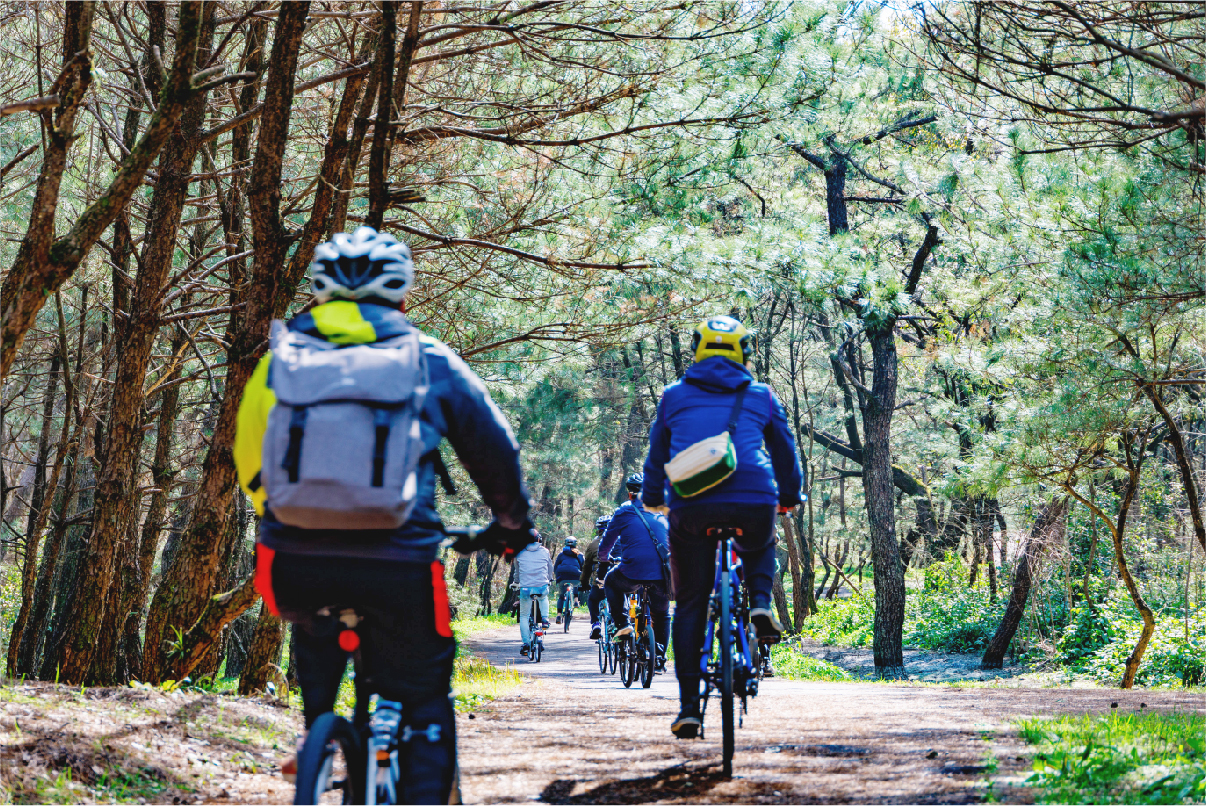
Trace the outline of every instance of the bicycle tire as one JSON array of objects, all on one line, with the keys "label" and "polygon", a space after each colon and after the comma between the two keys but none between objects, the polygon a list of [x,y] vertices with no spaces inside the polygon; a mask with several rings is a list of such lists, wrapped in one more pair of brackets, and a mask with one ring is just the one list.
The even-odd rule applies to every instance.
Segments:
[{"label": "bicycle tire", "polygon": [[[294,804],[318,804],[322,795],[331,788],[342,787],[342,803],[364,803],[364,793],[360,791],[365,775],[365,762],[359,733],[349,721],[331,712],[320,715],[311,728],[299,755]],[[347,777],[341,782],[332,782],[333,764],[338,752],[343,753]]]},{"label": "bicycle tire", "polygon": [[610,674],[614,676],[617,672],[619,667],[619,652],[620,652],[618,644],[612,643],[610,653],[609,651],[610,661]]},{"label": "bicycle tire", "polygon": [[719,645],[721,672],[721,696],[720,700],[722,723],[722,774],[726,777],[732,777],[732,765],[735,747],[734,688],[734,637],[732,627],[732,591],[728,558],[730,553],[726,550],[721,572]]},{"label": "bicycle tire", "polygon": [[646,626],[646,630],[641,642],[644,648],[645,661],[641,673],[641,682],[642,688],[650,688],[653,680],[657,659],[656,643],[652,627],[652,623]]},{"label": "bicycle tire", "polygon": [[625,688],[630,688],[635,679],[636,668],[635,649],[634,642],[632,636],[628,635],[623,637],[620,647],[620,671],[621,681]]},{"label": "bicycle tire", "polygon": [[601,674],[606,674],[608,669],[609,659],[608,657],[609,653],[607,648],[601,639],[596,641],[597,645],[598,653],[599,668]]},{"label": "bicycle tire", "polygon": [[529,654],[531,661],[539,664],[543,650],[543,645],[542,640],[537,639],[537,640],[533,642],[532,648]]}]

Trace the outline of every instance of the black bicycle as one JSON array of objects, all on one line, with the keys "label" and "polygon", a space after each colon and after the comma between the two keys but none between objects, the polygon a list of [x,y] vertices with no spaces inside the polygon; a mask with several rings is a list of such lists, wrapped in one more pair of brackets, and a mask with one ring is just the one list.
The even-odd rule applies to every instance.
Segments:
[{"label": "black bicycle", "polygon": [[609,606],[605,598],[600,603],[599,615],[601,627],[600,637],[596,641],[598,653],[598,661],[601,674],[614,674],[617,668],[616,659],[616,652],[612,638],[614,629],[611,619]]},{"label": "black bicycle", "polygon": [[626,601],[629,613],[629,623],[633,628],[633,632],[621,638],[617,643],[617,652],[619,659],[621,680],[626,689],[639,679],[643,688],[650,688],[658,663],[657,645],[654,635],[650,600],[646,587],[642,585],[633,593],[628,595]]},{"label": "black bicycle", "polygon": [[[748,596],[742,576],[741,562],[734,549],[733,541],[743,533],[738,528],[714,528],[708,530],[708,536],[719,538],[714,585],[709,602],[709,611],[701,664],[703,683],[700,707],[701,717],[705,712],[712,692],[719,693],[722,727],[722,773],[731,777],[735,745],[735,728],[741,724],[748,707],[748,699],[756,696],[764,668],[763,659],[764,649],[756,639],[750,626]],[[738,698],[741,705],[740,715],[735,713]],[[701,724],[700,739],[704,735]]]},{"label": "black bicycle", "polygon": [[543,620],[543,615],[541,611],[541,594],[537,593],[530,594],[531,604],[528,623],[531,640],[528,653],[529,662],[539,662],[543,653],[543,637],[544,633]]},{"label": "black bicycle", "polygon": [[[355,705],[351,721],[331,711],[320,715],[310,728],[298,757],[294,804],[317,804],[328,798],[338,798],[343,804],[397,804],[400,778],[399,745],[420,737],[432,742],[440,741],[438,724],[430,726],[427,733],[406,727],[399,733],[402,716],[400,703],[384,700],[366,682],[370,676],[361,673],[359,627],[365,619],[351,607],[331,606],[317,611],[316,619],[332,621],[332,627],[340,632],[339,645],[351,655],[355,672]],[[452,539],[443,544],[466,554],[479,550],[475,540],[481,529],[473,526],[445,528],[446,534]],[[454,777],[451,803],[460,803],[459,767]]]},{"label": "black bicycle", "polygon": [[571,581],[558,583],[560,590],[558,601],[558,609],[563,627],[563,631],[568,633],[570,623],[573,617],[573,612],[576,600],[576,583]]}]

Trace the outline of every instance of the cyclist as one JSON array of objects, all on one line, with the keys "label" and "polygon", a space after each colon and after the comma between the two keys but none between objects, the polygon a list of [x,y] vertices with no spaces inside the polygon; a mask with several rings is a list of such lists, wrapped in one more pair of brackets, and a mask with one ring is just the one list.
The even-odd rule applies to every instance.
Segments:
[{"label": "cyclist", "polygon": [[624,607],[623,595],[644,586],[649,594],[655,641],[658,647],[658,666],[661,667],[669,635],[669,580],[668,575],[670,556],[665,519],[658,513],[641,511],[638,497],[644,478],[639,472],[625,480],[629,498],[613,513],[599,548],[599,555],[607,557],[614,564],[605,577],[604,590],[618,639],[633,633],[634,627],[628,623],[628,615]]},{"label": "cyclist", "polygon": [[532,594],[537,594],[536,602],[537,608],[536,619],[544,629],[548,628],[548,595],[550,586],[555,580],[553,563],[549,551],[543,546],[544,538],[538,535],[536,541],[528,545],[515,555],[515,582],[519,587],[519,619],[522,643],[521,656],[527,656],[530,650],[533,637],[529,627],[529,617],[532,611],[533,603]]},{"label": "cyclist", "polygon": [[[421,737],[402,746],[402,803],[447,803],[455,769],[454,708],[449,696],[455,650],[441,562],[436,557],[443,535],[434,495],[435,474],[447,477],[436,448],[446,437],[495,515],[483,538],[495,554],[518,551],[533,540],[528,499],[519,464],[519,446],[505,418],[478,377],[448,346],[417,331],[400,308],[413,283],[414,269],[408,246],[363,226],[351,236],[341,233],[316,248],[309,275],[317,306],[286,323],[273,323],[273,351],[262,357],[247,384],[238,411],[233,453],[239,481],[262,517],[256,549],[255,583],[269,611],[293,622],[297,671],[303,698],[305,728],[334,706],[349,654],[340,645],[340,623],[322,612],[331,607],[352,608],[362,617],[362,684],[403,706],[403,723]],[[293,460],[288,479],[338,478],[346,466],[364,490],[370,475],[377,477],[372,410],[362,431],[341,422],[330,427],[329,406],[275,405],[280,394],[298,391],[289,355],[336,355],[334,346],[386,343],[409,343],[411,350],[376,349],[387,371],[344,379],[369,384],[422,368],[427,390],[420,407],[406,406],[414,426],[402,430],[402,437],[421,438],[413,473],[399,477],[398,486],[414,505],[396,528],[331,528],[331,522],[347,524],[318,508],[289,507],[274,478]],[[282,465],[271,432],[284,416],[291,449]],[[295,758],[282,765],[283,774],[296,773]],[[296,426],[298,408],[310,417]],[[371,475],[359,460],[373,465]]]},{"label": "cyclist", "polygon": [[558,590],[558,614],[555,622],[560,625],[564,616],[564,609],[573,607],[573,598],[576,594],[574,587],[581,575],[585,557],[577,550],[577,539],[573,536],[568,536],[565,541],[562,549],[554,563],[554,569]]},{"label": "cyclist", "polygon": [[580,581],[580,588],[590,590],[586,600],[592,624],[591,641],[600,638],[602,631],[599,609],[600,603],[604,599],[603,580],[607,563],[599,561],[599,548],[603,535],[610,520],[610,515],[604,515],[597,520],[595,526],[596,535],[588,545]]},{"label": "cyclist", "polygon": [[710,593],[714,582],[716,539],[707,537],[709,528],[734,526],[743,532],[736,540],[750,594],[750,619],[759,638],[777,640],[783,629],[771,610],[776,512],[786,512],[801,502],[802,469],[783,407],[768,385],[755,382],[747,365],[756,353],[756,336],[733,317],[719,316],[703,320],[693,334],[694,362],[682,379],[665,388],[651,431],[641,497],[647,507],[662,507],[666,499],[667,474],[664,466],[688,447],[723,432],[726,422],[736,414],[736,426],[730,433],[736,456],[736,471],[712,487],[685,499],[671,487],[669,498],[670,543],[676,606],[673,632],[676,672],[680,688],[681,710],[671,729],[678,738],[695,738],[701,725],[699,706],[700,664]]}]

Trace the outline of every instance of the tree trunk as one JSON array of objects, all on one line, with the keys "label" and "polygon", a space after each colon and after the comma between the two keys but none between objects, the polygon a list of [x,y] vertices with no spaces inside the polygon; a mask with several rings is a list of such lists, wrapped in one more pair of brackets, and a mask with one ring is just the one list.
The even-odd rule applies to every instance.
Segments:
[{"label": "tree trunk", "polygon": [[512,561],[510,568],[506,585],[504,589],[503,594],[496,612],[501,614],[515,611],[518,605],[519,593],[518,589],[512,587],[512,583],[515,581],[516,569],[516,565]]},{"label": "tree trunk", "polygon": [[885,679],[899,679],[905,676],[903,660],[903,627],[905,600],[904,575],[895,531],[893,491],[894,486],[890,447],[891,420],[895,407],[897,380],[897,358],[893,320],[889,319],[868,332],[873,357],[874,381],[863,412],[864,458],[863,480],[866,506],[870,526],[876,607],[873,645],[876,676]]},{"label": "tree trunk", "polygon": [[[260,346],[271,319],[284,313],[276,308],[284,294],[278,295],[278,282],[290,287],[313,253],[302,244],[296,251],[287,271],[281,272],[290,243],[280,213],[282,166],[291,113],[299,47],[310,3],[297,2],[281,5],[269,66],[249,198],[255,254],[247,295],[245,316],[229,350],[224,395],[202,471],[201,484],[177,556],[154,597],[147,617],[144,678],[153,683],[186,675],[192,669],[170,659],[163,650],[173,628],[190,630],[207,609],[222,555],[217,548],[227,525],[228,502],[237,482],[231,451],[239,401],[260,356]],[[216,640],[224,624],[197,634]],[[211,609],[210,614],[237,617],[241,611]]]},{"label": "tree trunk", "polygon": [[1144,392],[1157,410],[1169,430],[1167,440],[1172,445],[1178,469],[1181,475],[1195,536],[1205,552],[1206,550],[1206,523],[1204,523],[1197,487],[1182,433],[1175,420],[1165,405],[1158,388],[1150,384],[1143,386]]},{"label": "tree trunk", "polygon": [[273,666],[279,654],[283,642],[285,630],[283,621],[269,612],[266,606],[262,605],[239,684],[239,693],[244,696],[264,691],[267,683],[273,676]]},{"label": "tree trunk", "polygon": [[780,515],[780,519],[788,561],[787,565],[793,582],[793,588],[794,620],[782,622],[788,629],[796,632],[800,630],[803,620],[811,614],[809,609],[807,593],[808,585],[803,578],[800,567],[799,546],[794,533],[794,526],[789,515]]},{"label": "tree trunk", "polygon": [[1012,591],[1001,623],[987,646],[981,662],[981,669],[998,669],[1002,667],[1005,655],[1021,621],[1041,555],[1047,547],[1061,538],[1066,527],[1066,518],[1069,507],[1069,499],[1065,497],[1047,504],[1040,513],[1028,537],[1024,539],[1015,564]]}]

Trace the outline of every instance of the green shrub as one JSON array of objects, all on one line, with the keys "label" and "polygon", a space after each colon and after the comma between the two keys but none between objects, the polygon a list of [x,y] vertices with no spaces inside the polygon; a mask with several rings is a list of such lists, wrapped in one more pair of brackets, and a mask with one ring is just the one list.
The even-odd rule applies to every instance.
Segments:
[{"label": "green shrub", "polygon": [[952,652],[982,652],[1000,624],[1005,604],[1001,599],[991,603],[985,591],[977,589],[924,591],[906,604],[905,643],[916,648]]},{"label": "green shrub", "polygon": [[1038,803],[1141,803],[1145,804],[1200,803],[1206,795],[1206,770],[1204,763],[1206,721],[1197,713],[1154,713],[1132,714],[1113,712],[1107,716],[1069,715],[1051,719],[1025,719],[1019,723],[1019,735],[1029,744],[1036,745],[1038,750],[1028,784],[1036,788]]},{"label": "green shrub", "polygon": [[771,652],[772,663],[777,677],[794,680],[844,681],[854,679],[848,672],[829,662],[817,659],[803,653],[796,645],[784,642],[773,646]]},{"label": "green shrub", "polygon": [[1061,665],[1080,670],[1094,653],[1110,642],[1112,636],[1111,621],[1101,609],[1090,609],[1086,607],[1074,607],[1071,612],[1071,619],[1056,641],[1056,659]]},{"label": "green shrub", "polygon": [[[1136,684],[1146,686],[1201,685],[1206,679],[1206,608],[1201,608],[1190,614],[1188,641],[1185,636],[1184,618],[1170,615],[1157,617],[1156,627],[1139,667],[1136,677]],[[1138,641],[1143,622],[1133,619],[1126,621],[1114,621],[1111,626],[1112,640],[1094,652],[1085,662],[1084,668],[1096,681],[1116,686],[1125,671],[1125,663]]]},{"label": "green shrub", "polygon": [[803,632],[824,644],[857,647],[871,646],[873,636],[874,614],[874,597],[856,595],[849,598],[818,602],[818,612],[805,620],[802,626]]}]

